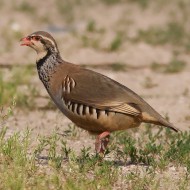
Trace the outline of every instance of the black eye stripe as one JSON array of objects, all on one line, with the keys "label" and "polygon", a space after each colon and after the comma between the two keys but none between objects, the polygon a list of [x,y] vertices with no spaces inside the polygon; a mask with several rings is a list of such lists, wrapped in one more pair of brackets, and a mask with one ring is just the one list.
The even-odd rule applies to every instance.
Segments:
[{"label": "black eye stripe", "polygon": [[41,40],[40,40],[42,44],[46,45],[47,46],[52,46],[52,43],[48,40],[41,38]]},{"label": "black eye stripe", "polygon": [[41,43],[45,45],[46,43],[46,42],[43,38],[39,41],[41,41]]}]

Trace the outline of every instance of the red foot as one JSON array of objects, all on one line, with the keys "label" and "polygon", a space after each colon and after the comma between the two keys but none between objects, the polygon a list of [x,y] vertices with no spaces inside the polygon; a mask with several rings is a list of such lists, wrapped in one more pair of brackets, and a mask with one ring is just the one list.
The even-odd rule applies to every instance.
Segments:
[{"label": "red foot", "polygon": [[98,153],[103,153],[103,155],[109,142],[110,132],[106,131],[97,136],[95,144],[95,147],[96,153],[100,154]]}]

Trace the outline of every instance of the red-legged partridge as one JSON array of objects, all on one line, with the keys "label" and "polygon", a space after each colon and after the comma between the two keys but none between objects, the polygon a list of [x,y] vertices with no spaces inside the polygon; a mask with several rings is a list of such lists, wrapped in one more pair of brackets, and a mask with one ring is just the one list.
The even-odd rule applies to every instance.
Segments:
[{"label": "red-legged partridge", "polygon": [[22,45],[32,47],[37,53],[37,59],[36,64],[40,80],[42,81],[50,96],[56,105],[63,113],[66,116],[74,123],[78,126],[92,133],[98,134],[95,145],[96,153],[103,153],[105,150],[109,140],[110,132],[137,127],[143,122],[150,123],[167,127],[175,131],[179,131],[174,126],[165,119],[146,102],[141,97],[125,86],[101,74],[64,61],[61,57],[55,40],[49,33],[42,31],[37,31],[21,39]]}]

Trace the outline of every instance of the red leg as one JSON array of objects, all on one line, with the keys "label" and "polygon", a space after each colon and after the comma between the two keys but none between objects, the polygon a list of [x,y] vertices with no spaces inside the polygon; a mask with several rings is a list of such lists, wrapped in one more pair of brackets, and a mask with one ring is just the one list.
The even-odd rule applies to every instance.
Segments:
[{"label": "red leg", "polygon": [[106,131],[97,136],[95,144],[95,147],[96,153],[100,154],[98,153],[103,153],[103,155],[109,142],[110,132]]}]

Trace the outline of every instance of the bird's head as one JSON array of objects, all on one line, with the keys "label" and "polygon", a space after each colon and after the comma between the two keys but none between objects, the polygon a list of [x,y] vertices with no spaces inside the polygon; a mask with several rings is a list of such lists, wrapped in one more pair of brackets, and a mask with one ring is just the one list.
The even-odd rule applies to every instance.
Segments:
[{"label": "bird's head", "polygon": [[53,37],[48,33],[44,31],[37,31],[25,37],[20,40],[22,46],[28,46],[32,48],[36,51],[38,55],[38,59],[42,59],[43,57],[47,55],[47,53],[59,53],[59,51],[56,43]]}]

